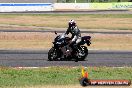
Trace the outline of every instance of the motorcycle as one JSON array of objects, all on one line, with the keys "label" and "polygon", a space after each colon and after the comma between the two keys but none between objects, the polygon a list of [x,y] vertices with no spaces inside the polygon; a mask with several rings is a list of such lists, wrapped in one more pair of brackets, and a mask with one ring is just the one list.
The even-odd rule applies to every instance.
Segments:
[{"label": "motorcycle", "polygon": [[86,36],[82,37],[81,42],[77,45],[77,49],[78,49],[75,53],[74,51],[69,45],[69,44],[71,40],[72,39],[68,37],[67,38],[65,34],[57,35],[57,34],[57,32],[54,33],[58,36],[55,36],[57,37],[53,40],[55,41],[51,43],[53,43],[53,47],[49,50],[48,55],[48,60],[51,61],[60,61],[67,60],[67,61],[71,60],[82,61],[86,59],[84,58],[86,58],[88,54],[88,50],[86,46],[84,46],[84,44],[87,44],[87,46],[90,46],[91,42],[91,36]]}]

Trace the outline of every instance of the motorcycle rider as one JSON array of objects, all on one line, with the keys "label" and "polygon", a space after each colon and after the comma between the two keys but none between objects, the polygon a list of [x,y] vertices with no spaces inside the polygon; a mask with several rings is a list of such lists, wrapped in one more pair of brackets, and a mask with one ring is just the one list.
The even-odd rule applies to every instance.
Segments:
[{"label": "motorcycle rider", "polygon": [[81,34],[79,29],[78,26],[77,26],[75,21],[74,20],[70,20],[68,23],[68,28],[66,32],[64,33],[68,35],[70,32],[72,34],[71,39],[72,39],[70,43],[70,47],[72,48],[74,52],[78,51],[78,47],[77,46],[81,41]]}]

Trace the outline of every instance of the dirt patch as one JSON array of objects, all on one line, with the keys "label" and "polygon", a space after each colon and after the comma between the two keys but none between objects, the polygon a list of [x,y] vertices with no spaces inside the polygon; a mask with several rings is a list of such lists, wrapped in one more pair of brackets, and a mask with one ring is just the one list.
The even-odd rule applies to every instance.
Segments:
[{"label": "dirt patch", "polygon": [[132,35],[127,35],[129,34],[124,35],[124,34],[115,35],[107,34],[108,35],[102,34],[95,34],[91,35],[92,37],[92,43],[91,47],[95,49],[99,49],[112,50],[132,50],[131,45],[132,47],[132,38],[131,37]]},{"label": "dirt patch", "polygon": [[3,49],[40,49],[47,48],[51,47],[51,46],[53,39],[54,35],[51,33],[39,33],[35,32],[37,33],[27,32],[12,32],[14,33],[10,32],[0,32],[0,43],[1,41],[0,46],[0,48]]},{"label": "dirt patch", "polygon": [[[48,32],[41,32],[43,33],[39,32],[0,32],[0,48],[3,49],[41,49],[50,48],[52,45],[52,43],[56,35],[54,33]],[[92,41],[91,41],[92,43],[90,47],[88,48],[94,49],[111,50],[132,50],[132,39],[131,34],[117,34],[113,35],[109,34],[97,34],[99,33],[94,34],[82,33],[82,36],[89,35],[92,37]]]}]

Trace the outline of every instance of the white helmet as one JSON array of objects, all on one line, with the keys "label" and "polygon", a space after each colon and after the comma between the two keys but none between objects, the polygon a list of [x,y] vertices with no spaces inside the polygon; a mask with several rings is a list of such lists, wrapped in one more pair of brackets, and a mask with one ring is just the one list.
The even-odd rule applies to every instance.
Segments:
[{"label": "white helmet", "polygon": [[77,23],[73,20],[70,20],[68,23],[69,27],[75,26],[76,24]]}]

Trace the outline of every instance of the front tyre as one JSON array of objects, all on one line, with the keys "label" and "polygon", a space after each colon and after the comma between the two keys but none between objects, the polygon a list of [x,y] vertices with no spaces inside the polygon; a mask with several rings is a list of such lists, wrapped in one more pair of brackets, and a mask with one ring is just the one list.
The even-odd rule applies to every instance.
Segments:
[{"label": "front tyre", "polygon": [[57,61],[58,59],[58,54],[59,54],[58,50],[53,47],[49,50],[48,55],[48,60],[51,61]]}]

